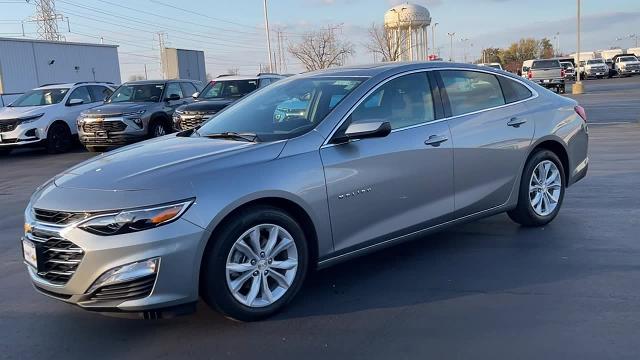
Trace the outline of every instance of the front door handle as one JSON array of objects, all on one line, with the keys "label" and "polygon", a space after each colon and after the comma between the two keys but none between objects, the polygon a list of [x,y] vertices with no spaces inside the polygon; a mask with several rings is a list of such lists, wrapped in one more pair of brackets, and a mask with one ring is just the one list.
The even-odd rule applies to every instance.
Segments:
[{"label": "front door handle", "polygon": [[521,119],[516,117],[512,118],[511,118],[507,125],[512,127],[516,127],[516,128],[523,124],[527,122],[525,119]]},{"label": "front door handle", "polygon": [[449,139],[445,136],[435,135],[431,135],[427,140],[424,141],[425,145],[428,145],[436,147],[440,146],[440,144],[447,141]]}]

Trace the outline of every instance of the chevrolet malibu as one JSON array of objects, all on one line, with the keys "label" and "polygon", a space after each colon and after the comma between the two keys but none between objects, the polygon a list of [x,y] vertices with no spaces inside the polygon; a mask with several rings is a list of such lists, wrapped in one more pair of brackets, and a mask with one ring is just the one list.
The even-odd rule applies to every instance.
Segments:
[{"label": "chevrolet malibu", "polygon": [[[251,94],[200,127],[139,143],[95,157],[56,176],[36,190],[25,212],[25,232],[22,243],[26,267],[37,292],[88,310],[155,318],[191,311],[199,298],[228,317],[244,321],[258,320],[275,313],[296,296],[308,272],[407,240],[427,241],[425,234],[502,212],[523,226],[543,226],[557,217],[567,188],[585,176],[588,166],[588,131],[585,112],[575,101],[555,94],[527,80],[485,67],[433,62],[340,68],[298,75]],[[307,108],[282,120],[278,108],[303,98]]]}]

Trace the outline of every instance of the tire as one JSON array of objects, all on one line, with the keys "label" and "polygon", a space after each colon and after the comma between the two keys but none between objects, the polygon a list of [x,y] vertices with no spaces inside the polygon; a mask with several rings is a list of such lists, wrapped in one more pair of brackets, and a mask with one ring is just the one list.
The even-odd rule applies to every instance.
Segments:
[{"label": "tire", "polygon": [[70,150],[73,143],[73,139],[70,130],[67,125],[63,123],[58,122],[51,125],[47,134],[46,147],[48,154],[55,154],[64,153]]},{"label": "tire", "polygon": [[149,127],[149,138],[154,138],[166,135],[170,133],[170,131],[166,125],[160,120],[154,120],[156,121],[152,121]]},{"label": "tire", "polygon": [[[301,227],[290,215],[278,208],[267,206],[256,206],[240,212],[214,232],[204,253],[200,279],[200,293],[206,303],[226,316],[239,321],[256,321],[275,314],[291,301],[301,288],[308,269],[308,253],[307,240]],[[276,251],[288,244],[289,246],[274,254],[273,261],[269,254],[268,238],[273,229],[277,229],[277,240],[271,248]],[[258,245],[265,253],[262,257],[250,234],[257,229],[259,236]],[[235,247],[241,240],[250,247],[250,251],[241,246]],[[265,278],[270,298],[264,289]],[[285,288],[280,285],[282,280],[289,285]],[[252,298],[251,293],[254,288],[258,288]],[[243,271],[234,271],[234,265]],[[233,285],[237,287],[237,291],[232,290]],[[250,256],[252,250],[256,257]],[[293,242],[285,241],[291,238]],[[295,262],[295,269],[291,268]]]},{"label": "tire", "polygon": [[558,88],[558,92],[561,94],[565,94],[566,90],[566,86],[562,85],[564,86],[562,86]]},{"label": "tire", "polygon": [[[531,155],[525,166],[521,180],[518,197],[518,203],[516,208],[508,212],[508,216],[515,222],[523,226],[534,227],[546,225],[556,217],[562,205],[567,181],[566,182],[563,166],[557,155],[550,150],[540,149]],[[533,179],[534,171],[536,171],[536,177],[541,178],[539,166],[548,166],[549,170],[546,185],[540,185]],[[530,188],[530,184],[536,184],[538,189]],[[553,201],[554,197],[557,200],[554,206]],[[557,172],[555,176],[553,171],[554,167]],[[530,194],[535,194],[532,198]]]}]

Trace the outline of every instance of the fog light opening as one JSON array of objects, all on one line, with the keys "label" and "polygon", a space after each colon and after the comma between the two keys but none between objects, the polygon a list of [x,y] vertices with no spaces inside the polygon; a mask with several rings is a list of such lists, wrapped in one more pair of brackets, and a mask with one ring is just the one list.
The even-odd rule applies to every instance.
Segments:
[{"label": "fog light opening", "polygon": [[111,269],[102,274],[85,293],[90,294],[102,287],[121,283],[152,275],[157,274],[160,262],[160,258],[154,258],[132,263]]}]

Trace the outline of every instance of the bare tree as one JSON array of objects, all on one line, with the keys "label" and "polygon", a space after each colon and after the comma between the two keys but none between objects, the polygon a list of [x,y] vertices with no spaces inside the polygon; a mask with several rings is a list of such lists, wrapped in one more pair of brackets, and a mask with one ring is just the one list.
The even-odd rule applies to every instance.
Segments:
[{"label": "bare tree", "polygon": [[349,42],[338,39],[334,33],[339,27],[330,27],[317,31],[310,32],[302,36],[299,42],[289,44],[288,51],[301,62],[308,71],[311,71],[328,68],[334,66],[339,66],[343,65],[347,57],[351,56],[355,53],[353,44]]},{"label": "bare tree", "polygon": [[134,74],[136,75],[130,75],[128,79],[129,81],[133,81],[144,80],[146,76],[140,75]]},{"label": "bare tree", "polygon": [[239,68],[235,67],[237,68],[231,68],[227,69],[227,75],[238,75],[239,71]]},{"label": "bare tree", "polygon": [[383,62],[390,61],[400,61],[402,57],[406,52],[406,48],[402,45],[406,43],[407,37],[407,32],[394,32],[383,26],[379,26],[373,23],[368,31],[369,41],[363,45],[372,53],[381,57]]}]

